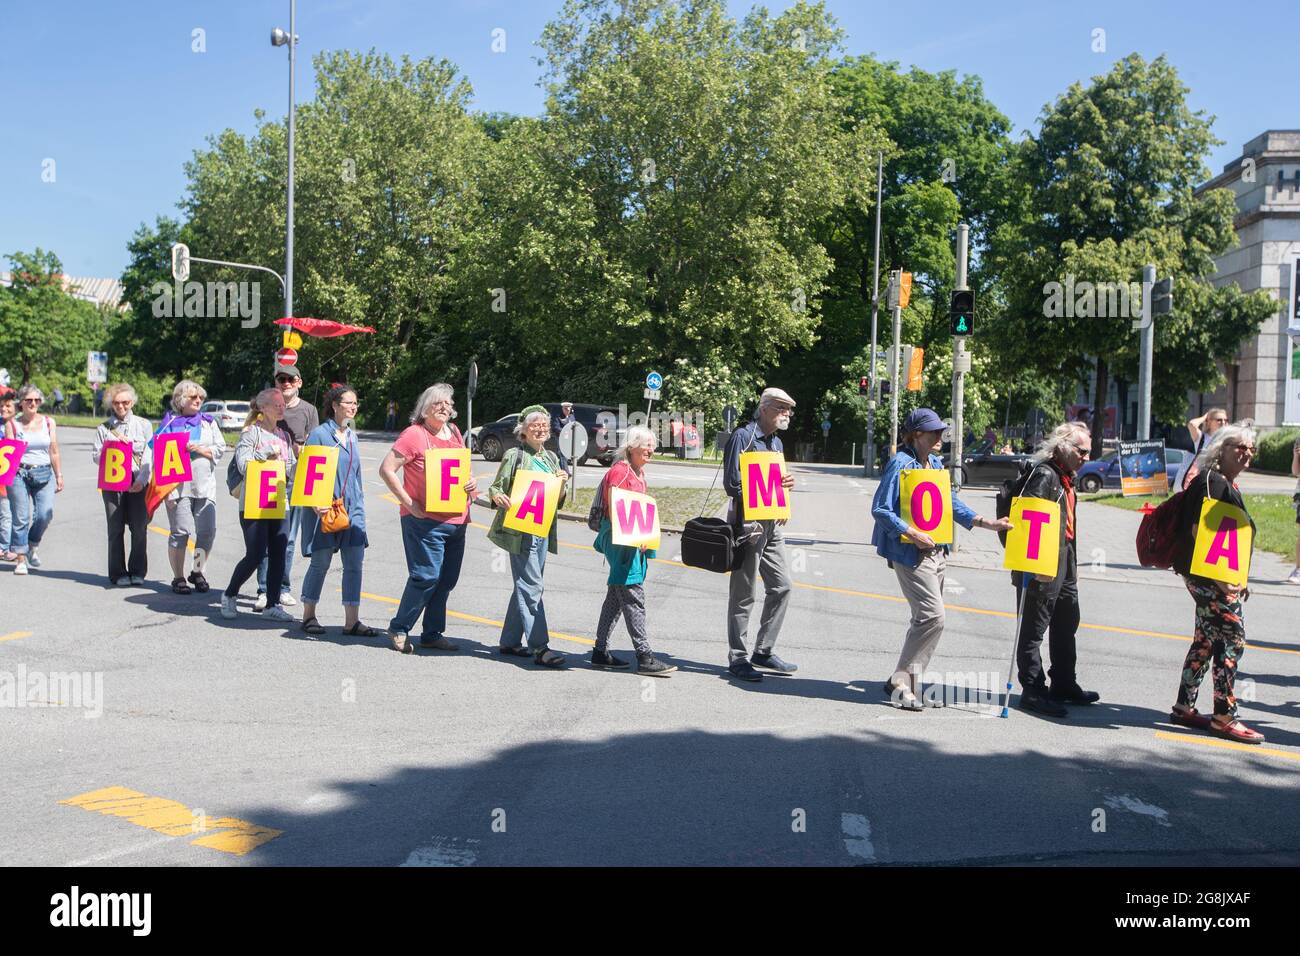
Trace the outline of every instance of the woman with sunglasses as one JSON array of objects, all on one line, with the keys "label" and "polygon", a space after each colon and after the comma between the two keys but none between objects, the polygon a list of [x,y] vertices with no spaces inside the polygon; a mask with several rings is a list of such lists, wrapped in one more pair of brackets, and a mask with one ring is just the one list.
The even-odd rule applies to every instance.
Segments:
[{"label": "woman with sunglasses", "polygon": [[304,448],[304,455],[313,447],[338,448],[338,463],[332,497],[343,504],[349,525],[341,531],[326,532],[321,522],[331,511],[329,507],[303,508],[302,541],[303,553],[311,559],[302,586],[302,630],[313,637],[326,632],[316,617],[316,609],[334,552],[340,552],[342,564],[342,600],[345,616],[344,635],[373,637],[381,633],[359,621],[363,561],[368,542],[359,444],[351,427],[358,411],[357,393],[349,384],[334,383],[327,394],[324,407],[326,421],[309,433]]},{"label": "woman with sunglasses", "polygon": [[[1172,568],[1181,575],[1196,605],[1194,636],[1183,666],[1181,681],[1170,719],[1175,723],[1203,730],[1241,743],[1260,744],[1266,737],[1238,720],[1234,683],[1239,661],[1245,649],[1243,602],[1249,597],[1249,589],[1191,574],[1190,569],[1204,500],[1224,501],[1246,512],[1246,506],[1235,479],[1249,467],[1255,453],[1255,431],[1239,425],[1221,426],[1194,461],[1198,472],[1183,493],[1179,521],[1178,546]],[[1200,685],[1209,669],[1213,670],[1213,718],[1199,713],[1195,706]],[[1253,550],[1255,523],[1251,520]]]},{"label": "woman with sunglasses", "polygon": [[[131,485],[124,491],[101,491],[106,512],[108,543],[108,578],[117,587],[138,586],[144,583],[148,567],[147,547],[149,515],[146,499],[146,489],[152,469],[152,423],[132,412],[138,398],[134,388],[125,382],[109,386],[105,396],[112,413],[97,427],[92,444],[92,464],[99,465],[105,442],[124,442],[131,445],[130,471]],[[129,558],[125,546],[125,536],[129,529],[131,540]]]},{"label": "woman with sunglasses", "polygon": [[478,488],[472,474],[464,485],[469,500],[462,512],[442,513],[426,511],[425,451],[429,449],[466,447],[460,431],[451,421],[456,417],[452,385],[440,383],[428,387],[417,400],[409,427],[402,432],[380,465],[380,476],[400,504],[400,523],[409,575],[396,613],[387,628],[392,648],[402,653],[413,653],[415,645],[408,633],[423,613],[419,647],[448,651],[458,650],[445,636],[448,597],[458,581],[463,559],[470,504]]},{"label": "woman with sunglasses", "polygon": [[39,411],[45,397],[36,386],[28,384],[21,387],[17,394],[18,412],[5,426],[5,437],[26,442],[18,471],[10,488],[13,525],[11,548],[16,555],[15,575],[28,575],[28,567],[41,568],[38,548],[53,517],[54,496],[62,491],[64,486],[55,420]]},{"label": "woman with sunglasses", "polygon": [[[174,387],[170,409],[155,433],[188,431],[187,452],[191,462],[191,481],[183,483],[170,492],[164,502],[170,531],[168,555],[173,575],[171,589],[176,594],[206,593],[211,589],[204,573],[216,536],[216,469],[226,450],[225,439],[214,417],[200,411],[208,394],[199,383],[185,378]],[[193,545],[192,572],[185,577],[186,550],[192,541]]]},{"label": "woman with sunglasses", "polygon": [[[18,556],[10,549],[12,535],[12,510],[8,487],[0,484],[0,561],[15,562]],[[16,394],[9,390],[1,390],[0,395],[0,435],[4,434],[10,420],[14,417]]]}]

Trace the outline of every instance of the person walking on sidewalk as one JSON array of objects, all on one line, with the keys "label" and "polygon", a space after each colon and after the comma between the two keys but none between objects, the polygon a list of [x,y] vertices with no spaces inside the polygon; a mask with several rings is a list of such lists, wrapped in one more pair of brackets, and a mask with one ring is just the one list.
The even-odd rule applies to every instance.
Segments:
[{"label": "person walking on sidewalk", "polygon": [[[784,619],[792,587],[782,528],[784,520],[765,520],[746,523],[759,529],[744,546],[730,575],[727,615],[727,635],[729,646],[728,672],[736,679],[753,682],[763,679],[758,667],[782,673],[795,673],[797,665],[785,661],[773,652]],[[730,499],[729,519],[734,527],[743,526],[742,487],[739,462],[741,454],[748,451],[784,452],[778,432],[788,429],[796,402],[780,388],[768,388],[762,394],[753,420],[735,430],[725,446],[723,466],[724,490]],[[747,650],[748,624],[759,576],[763,582],[765,593],[759,628],[752,657]],[[788,491],[794,487],[794,475],[787,474],[782,484]]]},{"label": "person walking on sidewalk", "polygon": [[[549,650],[549,633],[543,597],[543,577],[547,554],[558,552],[558,520],[553,520],[546,538],[503,527],[505,516],[512,503],[509,495],[518,469],[544,472],[557,476],[564,476],[556,455],[543,447],[550,436],[550,415],[542,405],[531,405],[521,412],[514,432],[522,444],[506,452],[489,492],[489,498],[498,510],[488,533],[489,540],[510,554],[513,589],[499,641],[500,653],[509,656],[532,656],[537,665],[554,668],[564,666],[565,655]],[[567,483],[560,492],[559,507],[563,506],[567,490]]]},{"label": "person walking on sidewalk", "polygon": [[[1190,569],[1203,502],[1208,499],[1229,503],[1245,512],[1247,508],[1235,480],[1250,465],[1256,450],[1254,430],[1238,425],[1222,426],[1197,457],[1198,475],[1184,492],[1179,517],[1178,545],[1172,568],[1181,575],[1196,605],[1194,636],[1183,665],[1182,676],[1171,718],[1174,723],[1201,729],[1232,740],[1252,744],[1262,743],[1266,738],[1237,719],[1237,700],[1234,694],[1235,677],[1245,646],[1243,605],[1249,596],[1249,589],[1191,574]],[[1199,687],[1211,663],[1213,671],[1213,718],[1202,716],[1195,708]],[[1255,525],[1251,519],[1253,550]]]},{"label": "person walking on sidewalk", "polygon": [[[1055,428],[1038,447],[1033,459],[1034,466],[1020,495],[1058,502],[1060,510],[1057,575],[1031,575],[1027,581],[1021,572],[1012,572],[1020,615],[1020,628],[1017,638],[1017,669],[1022,690],[1020,704],[1024,709],[1052,717],[1067,717],[1066,704],[1087,705],[1099,701],[1099,694],[1081,689],[1076,678],[1076,638],[1080,617],[1077,571],[1077,530],[1075,475],[1090,455],[1092,441],[1087,425],[1070,421]],[[1048,637],[1051,660],[1050,689],[1043,672],[1041,646],[1045,633]]]},{"label": "person walking on sidewalk", "polygon": [[[143,584],[147,575],[148,561],[147,551],[149,514],[146,503],[146,489],[152,470],[152,423],[132,412],[138,396],[130,384],[120,383],[108,387],[106,398],[112,411],[108,419],[97,427],[92,443],[91,461],[98,466],[105,442],[112,441],[131,443],[131,486],[125,491],[101,491],[105,509],[107,528],[109,581],[119,587]],[[126,553],[124,538],[129,529],[131,540],[129,560]]]},{"label": "person walking on sidewalk", "polygon": [[[277,368],[274,381],[284,400],[284,411],[281,426],[290,434],[294,456],[300,455],[307,438],[320,424],[317,409],[310,403],[303,400],[300,395],[302,380],[298,367],[291,365]],[[301,531],[304,507],[290,507],[286,521],[288,541],[282,579],[282,591],[278,604],[290,608],[298,603],[292,594],[290,575],[294,559],[294,551]],[[257,569],[258,595],[254,609],[260,611],[266,606],[268,560],[263,560]]]},{"label": "person walking on sidewalk", "polygon": [[[922,710],[922,676],[942,636],[945,623],[943,592],[948,545],[937,545],[928,534],[904,522],[901,516],[900,475],[904,469],[944,469],[942,459],[934,453],[941,445],[946,423],[930,408],[918,408],[909,413],[903,422],[900,446],[885,468],[873,499],[872,514],[875,522],[871,542],[894,571],[911,610],[910,624],[896,668],[884,685],[885,693],[897,707],[911,711]],[[953,519],[964,527],[1006,531],[1012,526],[1007,518],[986,519],[976,513],[954,493],[952,497]],[[942,697],[930,702],[942,707]]]},{"label": "person walking on sidewalk", "polygon": [[596,642],[591,657],[592,665],[599,668],[625,668],[629,663],[610,653],[607,646],[621,610],[636,653],[637,673],[648,676],[666,677],[678,668],[655,659],[646,632],[646,607],[644,585],[649,561],[657,552],[641,547],[615,545],[612,541],[612,491],[618,489],[645,494],[647,488],[644,469],[654,453],[656,438],[651,430],[643,426],[633,426],[628,429],[624,442],[615,452],[615,461],[596,491],[603,496],[603,515],[593,547],[606,557],[609,565],[606,596],[598,621]]}]

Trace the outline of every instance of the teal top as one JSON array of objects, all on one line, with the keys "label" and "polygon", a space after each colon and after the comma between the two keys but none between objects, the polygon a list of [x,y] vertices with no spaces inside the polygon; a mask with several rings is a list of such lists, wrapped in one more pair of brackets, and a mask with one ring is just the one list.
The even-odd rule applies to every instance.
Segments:
[{"label": "teal top", "polygon": [[612,544],[612,524],[607,514],[603,519],[593,547],[605,557],[610,567],[607,584],[612,585],[632,586],[643,583],[647,575],[649,559],[655,557],[657,552],[651,548],[643,552],[637,547],[621,546]]}]

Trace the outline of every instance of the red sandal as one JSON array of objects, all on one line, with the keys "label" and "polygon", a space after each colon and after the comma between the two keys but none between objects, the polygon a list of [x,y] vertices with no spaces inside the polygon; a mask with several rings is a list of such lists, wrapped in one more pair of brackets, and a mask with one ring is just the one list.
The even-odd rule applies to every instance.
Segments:
[{"label": "red sandal", "polygon": [[1170,711],[1170,721],[1179,725],[1202,730],[1209,730],[1212,722],[1211,718],[1198,712],[1195,708],[1189,708],[1186,712],[1181,712],[1175,709]]},{"label": "red sandal", "polygon": [[1265,741],[1264,735],[1248,727],[1235,718],[1230,723],[1224,724],[1212,721],[1208,731],[1212,734],[1249,744],[1258,744]]}]

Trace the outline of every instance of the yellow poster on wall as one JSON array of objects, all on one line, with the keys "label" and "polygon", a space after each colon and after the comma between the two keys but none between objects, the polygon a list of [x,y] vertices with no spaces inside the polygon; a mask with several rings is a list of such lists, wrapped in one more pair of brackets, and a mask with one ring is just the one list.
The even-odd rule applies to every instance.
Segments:
[{"label": "yellow poster on wall", "polygon": [[511,502],[503,522],[505,528],[542,537],[547,536],[557,512],[561,492],[564,486],[564,478],[544,472],[520,469],[516,473],[509,497]]},{"label": "yellow poster on wall", "polygon": [[248,519],[283,518],[286,513],[286,478],[285,463],[279,459],[268,461],[249,461],[245,472],[243,510],[244,517]]},{"label": "yellow poster on wall", "polygon": [[1242,509],[1225,502],[1205,498],[1202,502],[1190,570],[1191,574],[1242,587],[1247,583],[1252,549],[1253,532],[1248,515]]},{"label": "yellow poster on wall", "polygon": [[1061,513],[1058,503],[1045,499],[1030,497],[1012,498],[1009,519],[1013,526],[1006,536],[1003,567],[1009,570],[1055,577],[1058,569],[1061,527]]},{"label": "yellow poster on wall", "polygon": [[[949,474],[941,469],[906,469],[900,472],[900,514],[903,521],[910,526],[929,535],[936,544],[951,544],[953,540],[953,529],[951,483]],[[911,543],[907,535],[901,535],[903,543]]]},{"label": "yellow poster on wall", "polygon": [[743,452],[739,458],[739,467],[742,495],[743,520],[774,520],[788,519],[792,516],[788,491],[782,483],[786,475],[786,467],[783,454],[776,452]]}]

